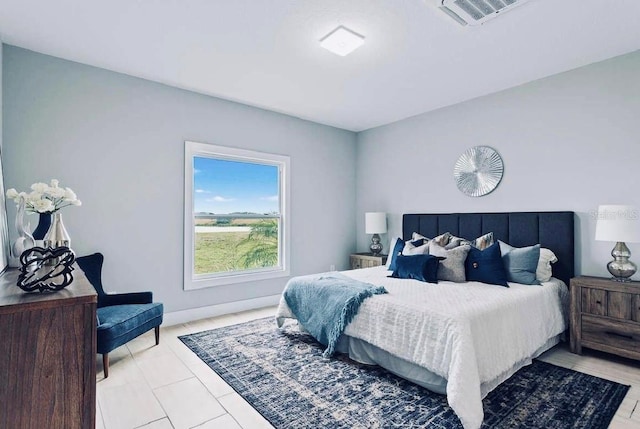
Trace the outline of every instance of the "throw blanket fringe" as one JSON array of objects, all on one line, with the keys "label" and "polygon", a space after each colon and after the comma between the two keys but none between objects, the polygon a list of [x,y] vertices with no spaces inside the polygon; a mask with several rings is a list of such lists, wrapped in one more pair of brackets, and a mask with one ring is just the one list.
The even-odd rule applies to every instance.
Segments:
[{"label": "throw blanket fringe", "polygon": [[360,306],[365,299],[377,294],[383,294],[387,293],[386,289],[381,286],[373,286],[372,286],[349,298],[342,309],[339,319],[330,331],[328,345],[327,349],[323,353],[323,357],[328,358],[334,354],[336,346],[340,337],[348,325],[353,319],[358,312]]},{"label": "throw blanket fringe", "polygon": [[316,275],[295,277],[289,280],[283,294],[287,304],[301,325],[315,338],[321,343],[328,346],[322,355],[327,358],[334,354],[339,338],[358,312],[360,306],[365,299],[377,294],[388,293],[384,287],[358,281],[337,272]]}]

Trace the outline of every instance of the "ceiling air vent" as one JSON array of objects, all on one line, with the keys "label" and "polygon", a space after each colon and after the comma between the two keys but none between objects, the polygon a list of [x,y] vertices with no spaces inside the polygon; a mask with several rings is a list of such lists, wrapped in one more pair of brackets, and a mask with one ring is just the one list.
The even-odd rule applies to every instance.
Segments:
[{"label": "ceiling air vent", "polygon": [[512,9],[529,1],[530,0],[429,0],[441,9],[456,21],[462,25],[479,25],[489,20],[499,16]]}]

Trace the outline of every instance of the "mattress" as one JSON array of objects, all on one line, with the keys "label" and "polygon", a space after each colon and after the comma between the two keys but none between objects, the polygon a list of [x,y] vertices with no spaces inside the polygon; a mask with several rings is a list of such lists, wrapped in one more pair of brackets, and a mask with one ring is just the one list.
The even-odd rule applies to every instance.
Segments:
[{"label": "mattress", "polygon": [[[388,278],[386,266],[342,272],[353,279],[385,287],[389,293],[375,296],[364,301],[359,312],[344,331],[345,341],[358,340],[353,347],[361,347],[353,353],[357,360],[375,362],[382,359],[382,366],[408,379],[425,377],[433,390],[446,390],[447,400],[460,419],[465,429],[479,428],[483,420],[482,399],[486,394],[545,349],[556,343],[558,336],[567,329],[568,289],[563,282],[554,278],[540,286],[532,286],[509,283],[509,288],[475,282],[457,283],[441,281],[435,285],[414,280]],[[275,316],[280,324],[284,318],[295,318],[282,298]],[[366,350],[366,346],[373,346],[377,357]],[[420,367],[429,372],[420,374]],[[389,356],[400,359],[395,362]]]}]

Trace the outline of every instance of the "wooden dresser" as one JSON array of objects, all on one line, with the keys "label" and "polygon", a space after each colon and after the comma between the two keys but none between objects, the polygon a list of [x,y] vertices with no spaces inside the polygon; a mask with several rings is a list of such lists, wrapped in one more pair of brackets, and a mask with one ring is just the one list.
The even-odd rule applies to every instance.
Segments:
[{"label": "wooden dresser", "polygon": [[571,328],[570,343],[571,351],[578,354],[582,353],[582,347],[595,349],[634,359],[640,359],[640,282],[634,282],[622,283],[603,278],[593,277],[578,277],[570,280],[571,296],[571,305],[570,316]]},{"label": "wooden dresser", "polygon": [[384,265],[387,259],[387,255],[382,254],[375,256],[371,253],[355,253],[350,255],[350,265],[351,269],[355,269],[366,268]]},{"label": "wooden dresser", "polygon": [[77,268],[73,271],[74,282],[61,291],[43,294],[37,293],[27,294],[16,286],[17,270],[10,270],[0,275],[0,340],[2,344],[0,354],[0,428],[23,429],[39,428],[82,429],[95,427],[96,381],[95,351],[96,347],[96,315],[97,295],[81,270]]}]

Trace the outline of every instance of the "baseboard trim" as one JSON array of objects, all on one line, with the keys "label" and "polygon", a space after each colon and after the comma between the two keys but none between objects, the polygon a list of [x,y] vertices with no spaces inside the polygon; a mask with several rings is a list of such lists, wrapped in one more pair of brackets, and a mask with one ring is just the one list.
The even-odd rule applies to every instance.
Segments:
[{"label": "baseboard trim", "polygon": [[209,306],[177,311],[173,312],[165,313],[163,317],[163,326],[169,326],[188,322],[210,317],[212,317],[270,306],[278,305],[281,295],[274,295],[245,300],[226,303]]}]

